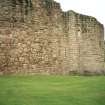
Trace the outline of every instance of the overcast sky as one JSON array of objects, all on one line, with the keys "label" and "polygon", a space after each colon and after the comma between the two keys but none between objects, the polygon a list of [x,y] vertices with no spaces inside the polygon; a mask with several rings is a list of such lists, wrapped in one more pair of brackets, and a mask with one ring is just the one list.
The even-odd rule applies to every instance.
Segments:
[{"label": "overcast sky", "polygon": [[79,13],[92,16],[96,18],[97,18],[97,20],[101,22],[105,27],[105,0],[56,0],[54,1],[60,2],[61,6],[64,11],[71,10],[73,10]]}]

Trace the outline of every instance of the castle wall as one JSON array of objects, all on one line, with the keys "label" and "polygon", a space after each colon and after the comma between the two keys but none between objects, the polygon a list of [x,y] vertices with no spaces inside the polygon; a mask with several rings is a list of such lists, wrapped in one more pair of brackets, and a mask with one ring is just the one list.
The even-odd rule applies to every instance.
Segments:
[{"label": "castle wall", "polygon": [[81,15],[77,15],[77,20],[76,24],[77,30],[76,29],[77,33],[77,37],[79,38],[78,42],[79,40],[79,45],[80,49],[79,47],[80,52],[79,57],[80,55],[80,61],[78,62],[82,62],[80,64],[80,72],[84,72],[99,73],[103,73],[105,69],[103,66],[104,66],[104,54],[102,45],[103,45],[104,34],[103,31],[104,33],[103,25],[98,22],[95,18],[87,16]]},{"label": "castle wall", "polygon": [[[64,12],[60,9],[60,5],[52,0],[22,0],[20,3],[20,0],[14,0],[14,2],[9,0],[10,1],[6,0],[5,1],[1,1],[0,8],[5,13],[7,9],[7,14],[3,15],[1,11],[0,16],[0,51],[0,73],[3,74],[12,74],[20,73],[25,74],[30,73],[53,74],[61,74],[84,73],[95,73],[99,74],[104,72],[105,71],[104,66],[105,62],[104,57],[104,39],[103,26],[95,19],[91,17],[78,14],[72,11]],[[4,20],[4,21],[1,19],[6,19],[8,16],[9,20],[8,22],[8,20]],[[9,3],[6,2],[8,1]],[[10,8],[11,10],[8,9]],[[9,15],[12,14],[14,15]],[[12,21],[10,20],[13,19]]]}]

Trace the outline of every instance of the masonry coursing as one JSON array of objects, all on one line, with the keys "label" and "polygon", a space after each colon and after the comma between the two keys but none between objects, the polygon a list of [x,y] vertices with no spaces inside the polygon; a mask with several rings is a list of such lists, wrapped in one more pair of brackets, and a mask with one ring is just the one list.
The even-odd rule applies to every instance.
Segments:
[{"label": "masonry coursing", "polygon": [[15,74],[19,73],[24,74],[30,74],[28,73],[34,74],[38,73],[43,74],[95,74],[104,74],[105,72],[105,60],[104,29],[103,25],[97,21],[94,17],[79,14],[73,11],[63,12],[61,9],[59,4],[52,0],[1,0],[0,3],[0,74]]}]

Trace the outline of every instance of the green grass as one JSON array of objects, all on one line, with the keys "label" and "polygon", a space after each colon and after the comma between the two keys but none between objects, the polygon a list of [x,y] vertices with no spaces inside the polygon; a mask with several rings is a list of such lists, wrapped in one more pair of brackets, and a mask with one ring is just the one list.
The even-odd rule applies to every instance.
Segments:
[{"label": "green grass", "polygon": [[105,105],[105,77],[103,76],[62,76],[1,76],[0,79],[0,105]]}]

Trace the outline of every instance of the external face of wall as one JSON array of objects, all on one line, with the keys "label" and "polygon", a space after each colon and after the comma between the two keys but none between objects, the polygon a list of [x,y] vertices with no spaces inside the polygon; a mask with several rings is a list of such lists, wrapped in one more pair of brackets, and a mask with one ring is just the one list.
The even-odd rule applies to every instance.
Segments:
[{"label": "external face of wall", "polygon": [[80,55],[79,53],[80,59],[79,58],[80,66],[80,71],[83,72],[101,73],[103,73],[105,71],[104,66],[104,53],[102,45],[103,45],[104,34],[102,33],[104,32],[103,25],[102,25],[98,22],[97,21],[95,18],[82,15],[77,15],[76,17],[77,21],[76,23],[77,31],[76,29],[77,33],[77,36],[79,44],[79,49]]},{"label": "external face of wall", "polygon": [[69,64],[69,72],[72,73],[79,73],[84,74],[88,73],[97,74],[101,74],[105,72],[104,63],[104,50],[103,46],[104,42],[104,30],[103,25],[98,22],[95,18],[88,16],[83,15],[76,13],[73,11],[68,11],[67,13],[63,13],[64,20],[65,27],[63,29],[65,30],[66,36],[68,40],[68,41],[65,42],[67,43],[66,50],[67,57]]},{"label": "external face of wall", "polygon": [[[102,73],[104,70],[103,63],[104,65],[104,53],[102,48],[103,40],[103,36],[101,36],[103,32],[103,30],[102,25],[92,18],[80,15],[72,11],[68,12],[65,13],[61,11],[59,4],[51,0],[21,0],[23,1],[17,0],[2,0],[0,4],[0,10],[2,10],[5,14],[0,13],[0,48],[0,72],[1,74],[10,73],[33,73],[56,74],[65,74],[89,72],[98,73]],[[9,21],[5,20],[9,17]],[[1,19],[5,19],[4,21]]]},{"label": "external face of wall", "polygon": [[[24,18],[24,16],[27,17],[27,20],[29,19],[28,17],[32,17],[32,18],[31,22],[30,20],[26,22],[24,21],[22,24],[20,21],[18,26],[16,22],[13,22],[13,24],[11,27],[7,27],[3,26],[0,28],[1,32],[1,56],[0,56],[2,60],[1,61],[1,72],[8,73],[49,73],[47,74],[52,73],[50,74],[56,73],[63,73],[62,69],[63,67],[61,55],[60,50],[61,52],[61,47],[60,49],[61,44],[62,28],[60,24],[61,20],[60,18],[61,16],[61,10],[59,4],[56,3],[51,1],[52,2],[42,0],[44,1],[33,0],[32,2],[33,6],[32,7],[32,11],[30,10],[31,15],[22,15]],[[20,7],[19,11],[21,9]],[[11,22],[8,23],[11,24]]]}]

